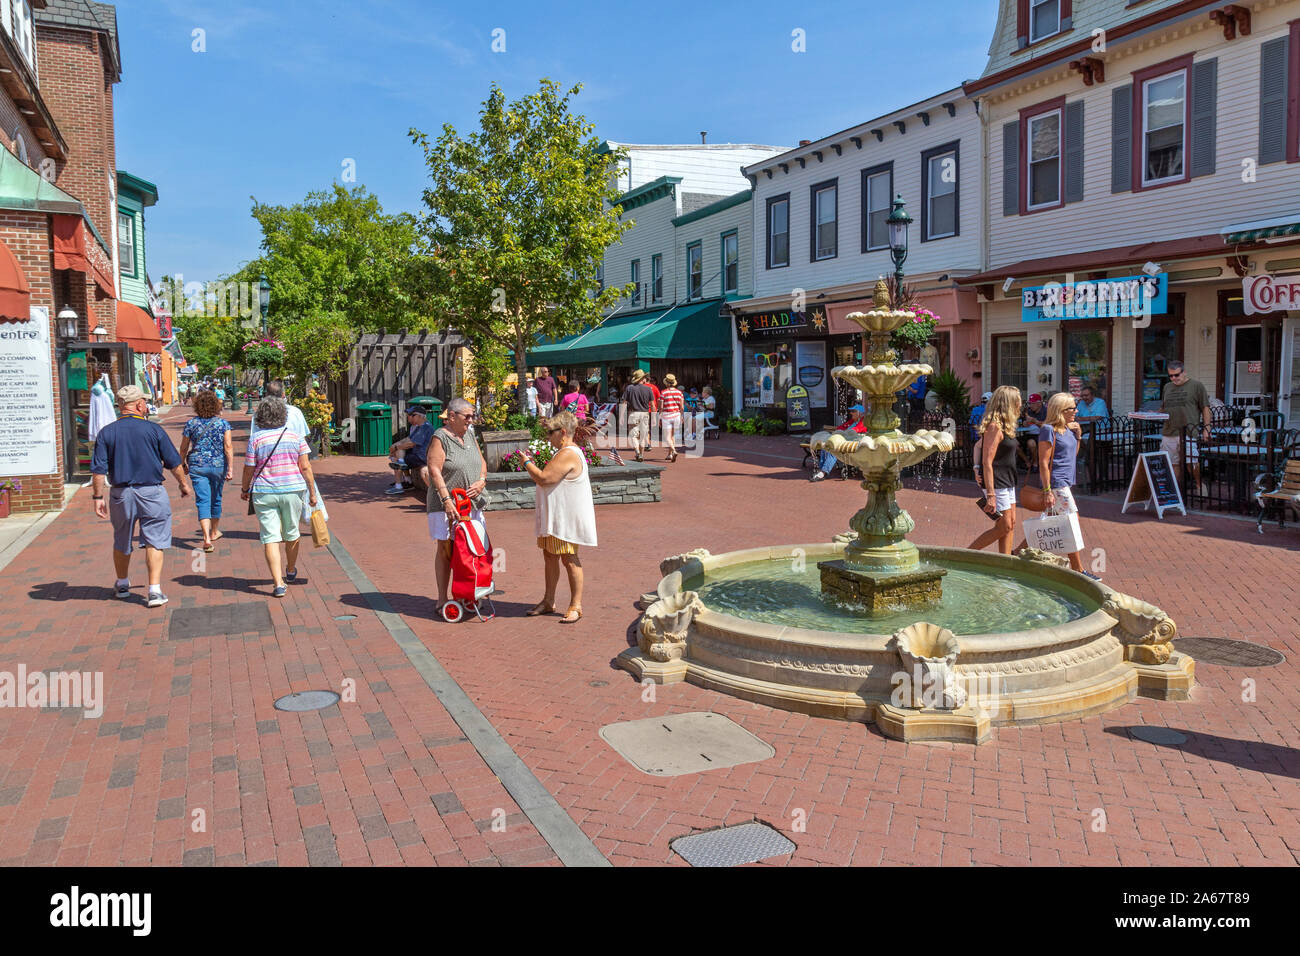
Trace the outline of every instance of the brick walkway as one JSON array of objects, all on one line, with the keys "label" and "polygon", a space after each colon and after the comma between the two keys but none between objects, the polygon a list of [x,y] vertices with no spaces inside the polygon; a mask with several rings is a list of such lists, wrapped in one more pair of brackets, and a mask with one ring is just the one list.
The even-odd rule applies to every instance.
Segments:
[{"label": "brick walkway", "polygon": [[[447,625],[436,619],[422,503],[380,495],[389,475],[382,459],[336,458],[316,463],[335,535],[405,621],[601,852],[616,864],[682,864],[668,842],[694,830],[759,819],[786,832],[798,849],[775,864],[1272,864],[1300,861],[1300,688],[1292,662],[1300,659],[1300,604],[1293,595],[1300,564],[1300,534],[1222,518],[1121,516],[1116,501],[1081,501],[1085,537],[1105,553],[1107,583],[1157,603],[1178,620],[1181,636],[1242,638],[1268,644],[1288,656],[1280,667],[1240,669],[1199,664],[1192,702],[1145,700],[1092,720],[997,731],[987,746],[907,745],[881,737],[872,727],[781,712],[683,684],[655,688],[653,699],[612,661],[634,638],[636,595],[654,585],[659,558],[698,546],[714,550],[825,540],[844,527],[864,495],[854,482],[807,483],[794,440],[723,437],[700,459],[683,458],[665,471],[663,503],[598,508],[600,548],[587,552],[585,618],[575,627],[519,616],[542,594],[532,512],[494,513],[489,518],[494,544],[507,552],[495,621]],[[270,604],[275,635],[166,640],[166,613],[110,601],[109,534],[80,496],[0,582],[5,607],[15,609],[0,648],[0,668],[104,670],[108,707],[98,722],[71,711],[11,710],[0,718],[0,863],[178,863],[555,862],[554,855],[461,732],[331,554],[304,550],[306,582],[274,602],[250,519],[239,513],[204,574],[191,572],[180,549],[169,555],[169,608],[238,602]],[[650,777],[630,766],[596,735],[607,723],[695,711],[721,712],[776,748],[769,761],[675,778]],[[917,520],[917,543],[962,546],[986,527],[969,484],[922,482],[899,497]],[[272,700],[290,691],[339,686],[344,677],[356,678],[357,702],[302,716],[272,710]],[[1178,749],[1133,740],[1126,728],[1144,724],[1175,727],[1189,737]],[[206,807],[207,833],[191,833],[189,815]],[[178,505],[178,532],[193,531],[189,502]],[[1254,701],[1242,701],[1244,678],[1256,681]],[[506,832],[490,828],[496,810]]]}]

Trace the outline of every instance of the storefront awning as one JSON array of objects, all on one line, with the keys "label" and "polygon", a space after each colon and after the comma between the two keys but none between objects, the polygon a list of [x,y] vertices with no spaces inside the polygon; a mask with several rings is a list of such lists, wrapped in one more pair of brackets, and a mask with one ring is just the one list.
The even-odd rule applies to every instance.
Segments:
[{"label": "storefront awning", "polygon": [[1221,233],[1226,243],[1233,244],[1263,242],[1285,237],[1300,236],[1300,214],[1232,225],[1224,228]]},{"label": "storefront awning", "polygon": [[28,321],[30,317],[30,306],[31,300],[30,287],[22,269],[9,247],[0,241],[0,320]]},{"label": "storefront awning", "polygon": [[720,357],[729,353],[731,346],[729,322],[718,315],[721,299],[655,311],[613,316],[598,327],[553,343],[540,345],[527,353],[528,366],[548,365],[561,367],[606,364],[664,358],[683,359]]},{"label": "storefront awning", "polygon": [[117,340],[129,343],[134,353],[160,354],[162,350],[162,341],[152,317],[135,305],[119,300],[117,304]]},{"label": "storefront awning", "polygon": [[100,298],[116,298],[116,292],[111,259],[98,237],[94,234],[87,218],[69,215],[53,215],[54,244],[53,259],[55,269],[70,269],[80,271],[92,278],[97,288]]}]

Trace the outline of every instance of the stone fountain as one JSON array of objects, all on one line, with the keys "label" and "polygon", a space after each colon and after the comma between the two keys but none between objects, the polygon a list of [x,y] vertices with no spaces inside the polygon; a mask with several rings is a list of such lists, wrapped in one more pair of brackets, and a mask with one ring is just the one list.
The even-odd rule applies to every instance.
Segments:
[{"label": "stone fountain", "polygon": [[892,407],[895,393],[933,371],[924,364],[897,364],[887,339],[912,313],[892,309],[882,282],[872,311],[849,316],[871,336],[866,366],[833,369],[833,375],[865,392],[868,434],[850,440],[842,433],[818,433],[811,444],[864,471],[868,503],[851,518],[851,531],[826,542],[764,547],[718,554],[699,548],[662,560],[656,589],[641,596],[637,644],[619,655],[618,664],[641,680],[690,683],[752,701],[817,716],[872,722],[884,733],[897,739],[985,742],[994,726],[1047,723],[1096,715],[1131,702],[1138,694],[1164,700],[1187,700],[1194,682],[1194,660],[1174,648],[1178,627],[1160,608],[1069,570],[1062,559],[1032,551],[1019,557],[954,548],[918,547],[906,539],[915,523],[896,503],[900,469],[953,447],[953,437],[943,432],[902,433]]},{"label": "stone fountain", "polygon": [[841,432],[816,434],[810,444],[814,451],[825,449],[842,462],[859,468],[865,477],[862,486],[868,493],[868,502],[849,522],[856,535],[848,544],[844,558],[819,564],[822,591],[835,599],[873,611],[935,603],[941,599],[944,568],[922,565],[918,548],[905,538],[916,527],[910,516],[896,502],[901,470],[936,453],[951,451],[955,440],[949,433],[923,430],[910,435],[899,430],[900,420],[893,410],[896,393],[935,371],[926,364],[895,364],[898,355],[888,345],[892,331],[917,318],[913,312],[892,309],[887,286],[882,279],[876,285],[874,307],[869,313],[852,313],[847,317],[869,335],[865,366],[834,368],[832,376],[862,391],[865,397],[867,436],[850,439]]}]

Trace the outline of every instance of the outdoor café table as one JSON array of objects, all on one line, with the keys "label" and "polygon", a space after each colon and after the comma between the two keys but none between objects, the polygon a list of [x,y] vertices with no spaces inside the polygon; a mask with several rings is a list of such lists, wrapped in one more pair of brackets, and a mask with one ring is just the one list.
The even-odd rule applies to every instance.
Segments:
[{"label": "outdoor caf\u00e9 table", "polygon": [[1245,510],[1249,504],[1248,486],[1252,475],[1264,467],[1269,451],[1265,445],[1238,443],[1236,444],[1208,446],[1201,449],[1200,454],[1207,462],[1221,463],[1231,473],[1232,493],[1231,503]]}]

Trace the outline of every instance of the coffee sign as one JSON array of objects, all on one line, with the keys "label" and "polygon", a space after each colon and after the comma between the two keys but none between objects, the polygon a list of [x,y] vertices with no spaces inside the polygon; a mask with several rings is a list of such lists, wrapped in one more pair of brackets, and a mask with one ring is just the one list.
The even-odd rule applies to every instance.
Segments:
[{"label": "coffee sign", "polygon": [[1281,311],[1300,310],[1300,275],[1282,276],[1263,275],[1243,278],[1243,308],[1246,315],[1264,314]]}]

